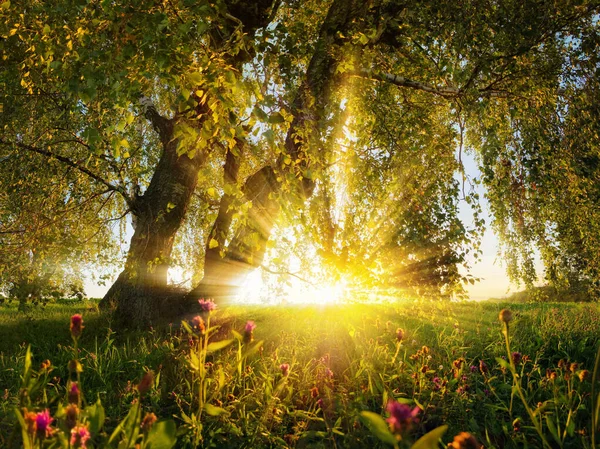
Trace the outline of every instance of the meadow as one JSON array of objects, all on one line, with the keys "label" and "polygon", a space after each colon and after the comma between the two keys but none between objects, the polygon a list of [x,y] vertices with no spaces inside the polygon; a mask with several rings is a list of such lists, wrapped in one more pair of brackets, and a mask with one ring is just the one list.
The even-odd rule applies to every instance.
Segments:
[{"label": "meadow", "polygon": [[[592,422],[598,419],[596,356],[600,338],[600,308],[597,304],[470,302],[453,303],[408,301],[392,305],[359,304],[319,307],[283,307],[231,306],[208,311],[199,319],[133,332],[115,332],[108,317],[98,312],[93,301],[51,304],[19,314],[14,306],[0,306],[0,447],[76,447],[161,448],[180,447],[275,448],[452,447],[521,448],[591,448],[600,443]],[[71,322],[71,316],[82,315],[84,326]]]}]

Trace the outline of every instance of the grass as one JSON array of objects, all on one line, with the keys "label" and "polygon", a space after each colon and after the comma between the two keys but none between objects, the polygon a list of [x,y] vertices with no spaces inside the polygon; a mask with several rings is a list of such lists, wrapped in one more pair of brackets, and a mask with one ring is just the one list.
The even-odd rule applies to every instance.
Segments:
[{"label": "grass", "polygon": [[[386,405],[391,398],[420,408],[418,420],[406,428],[396,446],[407,447],[420,436],[443,425],[449,426],[441,441],[448,443],[461,431],[471,432],[486,448],[534,447],[591,448],[592,385],[583,370],[593,371],[600,335],[600,309],[597,304],[507,304],[499,302],[405,302],[395,305],[356,305],[321,307],[260,307],[238,306],[216,311],[209,342],[227,341],[222,349],[205,351],[204,337],[186,331],[177,323],[166,329],[124,333],[111,331],[109,319],[87,303],[53,304],[23,314],[8,306],[0,307],[0,447],[7,447],[16,423],[14,409],[23,406],[22,383],[27,347],[31,346],[33,377],[43,378],[44,388],[27,399],[30,410],[47,409],[60,416],[70,376],[67,366],[74,355],[68,324],[71,314],[83,313],[85,328],[78,344],[78,358],[84,368],[80,379],[86,405],[100,399],[106,414],[102,429],[92,434],[92,442],[103,448],[115,428],[139,405],[136,424],[147,411],[176,422],[178,447],[346,447],[392,447],[385,443],[387,429],[378,429],[365,411],[387,418]],[[510,325],[510,350],[521,354],[517,364],[504,362],[507,352],[498,312],[508,306],[515,316]],[[151,389],[142,399],[134,387],[148,369],[157,373]],[[253,342],[242,341],[245,321],[254,320]],[[52,360],[52,372],[37,369],[46,358]],[[396,328],[404,329],[403,341],[397,342]],[[9,444],[19,448],[20,432]],[[280,365],[289,363],[289,375],[284,374]],[[237,330],[239,340],[231,337]]]}]

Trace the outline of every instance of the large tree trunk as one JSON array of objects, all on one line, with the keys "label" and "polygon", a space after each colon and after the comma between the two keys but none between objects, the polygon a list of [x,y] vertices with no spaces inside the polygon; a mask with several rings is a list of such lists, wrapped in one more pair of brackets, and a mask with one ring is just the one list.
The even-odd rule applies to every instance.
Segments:
[{"label": "large tree trunk", "polygon": [[[170,120],[160,116],[154,107],[146,102],[146,116],[160,136],[163,152],[149,185],[143,196],[135,198],[132,212],[136,220],[135,228],[124,269],[101,302],[101,308],[113,309],[118,320],[128,326],[141,326],[151,322],[167,310],[173,315],[178,313],[178,304],[167,288],[167,275],[174,239],[183,221],[198,179],[198,174],[208,154],[208,148],[198,149],[191,158],[184,154],[178,157],[177,140],[173,138],[173,131],[177,118]],[[232,32],[239,32],[239,24],[243,23],[243,31],[251,36],[258,29],[267,25],[273,16],[272,6],[279,4],[270,0],[258,0],[254,2],[240,2],[236,0],[225,0],[229,14],[228,20],[219,27],[211,31],[211,44],[217,49],[229,40]],[[253,57],[251,46],[231,57],[229,63],[239,70],[245,62]],[[208,101],[198,108],[207,108]],[[209,110],[200,111],[206,116]]]},{"label": "large tree trunk", "polygon": [[253,202],[246,219],[235,233],[226,251],[206,252],[203,281],[191,291],[187,298],[210,297],[223,301],[236,296],[249,274],[263,263],[268,241],[280,210],[280,203],[291,204],[299,198],[302,203],[311,196],[315,186],[313,179],[303,178],[300,184],[283,190],[281,181],[277,181],[276,171],[284,172],[289,169],[283,161],[287,157],[302,161],[294,167],[300,171],[307,168],[307,159],[302,153],[308,145],[317,145],[320,125],[323,121],[325,108],[329,105],[339,79],[336,69],[342,58],[336,50],[342,42],[340,37],[351,31],[356,31],[367,25],[363,20],[369,7],[368,3],[360,0],[334,0],[320,31],[319,39],[307,70],[306,76],[292,105],[295,116],[286,135],[285,152],[278,159],[274,167],[265,166],[249,177],[244,186],[245,199]]},{"label": "large tree trunk", "polygon": [[206,151],[199,151],[191,158],[185,155],[177,155],[177,140],[173,138],[174,121],[161,118],[151,106],[147,113],[161,137],[163,152],[150,183],[144,194],[135,199],[134,204],[135,227],[124,269],[101,302],[102,307],[113,307],[120,320],[128,321],[134,319],[146,322],[158,314],[156,301],[151,300],[165,294],[167,287],[167,276],[174,239],[176,234],[182,223],[198,180],[198,173],[206,158]]}]

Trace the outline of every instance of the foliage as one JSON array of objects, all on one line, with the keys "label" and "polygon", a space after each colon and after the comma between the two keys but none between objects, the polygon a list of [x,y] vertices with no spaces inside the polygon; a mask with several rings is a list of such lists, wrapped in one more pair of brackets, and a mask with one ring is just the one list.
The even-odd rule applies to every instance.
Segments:
[{"label": "foliage", "polygon": [[[0,434],[5,444],[15,425],[14,409],[28,397],[27,409],[38,412],[49,409],[59,430],[65,420],[57,411],[67,403],[69,382],[76,378],[66,367],[76,356],[84,370],[79,374],[83,402],[93,406],[100,397],[106,418],[101,431],[92,434],[93,447],[103,447],[115,430],[127,425],[151,412],[163,419],[173,416],[177,425],[178,447],[194,447],[200,436],[203,446],[244,447],[251,443],[254,447],[389,447],[370,432],[374,425],[364,421],[366,415],[380,427],[380,435],[392,435],[395,443],[406,448],[434,429],[446,425],[431,436],[446,443],[466,430],[487,447],[522,447],[525,443],[542,445],[527,408],[541,426],[543,437],[554,447],[590,447],[592,410],[592,364],[598,348],[599,313],[595,305],[540,304],[511,306],[509,356],[497,316],[504,304],[410,302],[397,306],[355,305],[332,309],[266,309],[239,307],[218,311],[204,317],[204,331],[196,318],[165,333],[152,330],[130,335],[106,334],[105,317],[86,311],[86,326],[77,343],[79,351],[64,342],[67,332],[64,324],[74,309],[48,305],[53,321],[39,317],[22,322],[8,311],[0,309],[5,352],[0,359],[0,380],[8,387],[0,411]],[[419,410],[414,421],[399,441],[388,426],[386,406],[393,399]],[[143,397],[129,380],[155,369],[155,379]],[[19,374],[28,365],[35,390],[23,396]],[[27,345],[9,329],[17,325],[33,349],[29,364]],[[35,369],[45,356],[53,358],[52,371]]]}]

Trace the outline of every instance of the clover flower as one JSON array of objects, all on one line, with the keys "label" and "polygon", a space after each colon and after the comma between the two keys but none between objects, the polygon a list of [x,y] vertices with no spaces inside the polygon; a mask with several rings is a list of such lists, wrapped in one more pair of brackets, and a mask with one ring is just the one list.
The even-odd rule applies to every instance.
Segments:
[{"label": "clover flower", "polygon": [[148,433],[157,420],[156,414],[152,413],[146,413],[141,423],[141,427],[144,432]]},{"label": "clover flower", "polygon": [[513,352],[511,356],[514,364],[517,365],[521,362],[522,358],[522,357],[521,353],[517,352]]},{"label": "clover flower", "polygon": [[71,404],[79,404],[80,398],[80,390],[77,382],[72,382],[68,394],[68,402]]},{"label": "clover flower", "polygon": [[78,425],[71,430],[71,434],[70,443],[72,448],[76,448],[87,449],[87,442],[91,437],[89,430],[87,425]]},{"label": "clover flower", "polygon": [[203,299],[203,298],[198,300],[200,307],[203,312],[210,312],[216,309],[216,305],[212,299]]},{"label": "clover flower", "polygon": [[402,341],[405,335],[405,333],[403,329],[401,328],[397,328],[396,333],[396,338],[398,342]]},{"label": "clover flower", "polygon": [[73,429],[77,424],[79,413],[79,409],[77,405],[75,404],[69,404],[65,409],[65,417],[66,425],[68,429]]},{"label": "clover flower", "polygon": [[245,343],[249,343],[253,341],[253,332],[256,327],[255,322],[250,320],[246,322],[244,329],[244,341]]},{"label": "clover flower", "polygon": [[390,417],[386,420],[393,432],[400,433],[410,429],[414,423],[418,422],[417,414],[421,411],[418,407],[412,408],[409,406],[396,401],[391,400],[387,406],[387,410],[390,414]]},{"label": "clover flower", "polygon": [[72,337],[78,339],[81,334],[84,327],[83,324],[83,319],[81,314],[74,314],[71,318],[70,325],[70,329]]},{"label": "clover flower", "polygon": [[512,312],[508,309],[502,309],[499,313],[499,319],[500,321],[508,324],[511,321],[513,317]]},{"label": "clover flower", "polygon": [[53,430],[51,429],[50,424],[55,420],[51,417],[48,409],[37,413],[35,417],[35,425],[37,436],[42,439],[48,437],[52,434]]},{"label": "clover flower", "polygon": [[286,377],[287,377],[289,373],[289,369],[290,367],[288,363],[285,363],[281,364],[280,367],[279,367],[281,371],[283,376]]},{"label": "clover flower", "polygon": [[138,392],[142,396],[149,391],[154,381],[154,372],[150,370],[146,372],[139,383],[137,387]]}]

